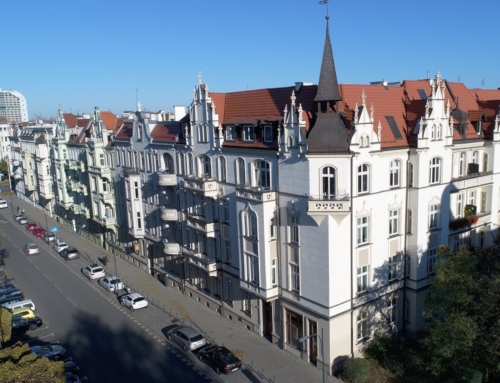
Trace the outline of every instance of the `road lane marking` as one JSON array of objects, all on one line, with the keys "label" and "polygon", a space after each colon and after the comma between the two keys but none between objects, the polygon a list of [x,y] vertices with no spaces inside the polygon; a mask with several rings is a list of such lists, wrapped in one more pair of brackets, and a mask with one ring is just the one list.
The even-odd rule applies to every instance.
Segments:
[{"label": "road lane marking", "polygon": [[41,272],[41,269],[36,265],[34,266],[38,269],[37,270]]},{"label": "road lane marking", "polygon": [[43,274],[49,281],[51,281],[49,277],[47,275]]},{"label": "road lane marking", "polygon": [[77,306],[68,296],[67,298],[76,308]]},{"label": "road lane marking", "polygon": [[55,288],[56,287],[62,294],[63,292],[58,286],[54,284]]}]

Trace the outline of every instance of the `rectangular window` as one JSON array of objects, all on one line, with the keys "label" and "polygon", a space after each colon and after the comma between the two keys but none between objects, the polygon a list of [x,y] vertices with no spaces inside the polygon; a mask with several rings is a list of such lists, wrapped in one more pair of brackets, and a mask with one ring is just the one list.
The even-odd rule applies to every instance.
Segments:
[{"label": "rectangular window", "polygon": [[392,324],[396,322],[397,318],[397,300],[398,299],[394,298],[387,301],[387,319],[389,324]]},{"label": "rectangular window", "polygon": [[104,154],[102,152],[99,156],[100,164],[102,166],[106,165],[105,164]]},{"label": "rectangular window", "polygon": [[243,140],[246,141],[253,141],[254,139],[254,127],[249,125],[245,125],[247,126],[243,126]]},{"label": "rectangular window", "polygon": [[480,212],[482,213],[486,212],[486,192],[481,192],[481,201]]},{"label": "rectangular window", "polygon": [[367,337],[367,321],[368,317],[367,312],[361,312],[357,317],[357,340],[361,340]]},{"label": "rectangular window", "polygon": [[390,281],[396,279],[398,276],[398,257],[396,254],[395,256],[389,257],[388,264],[388,280]]},{"label": "rectangular window", "polygon": [[430,229],[434,229],[438,227],[438,219],[439,209],[439,205],[435,204],[436,205],[431,205],[429,206],[428,219],[428,228]]},{"label": "rectangular window", "polygon": [[303,320],[302,316],[286,309],[286,343],[298,349],[301,347],[301,342],[299,342],[299,338],[303,337]]},{"label": "rectangular window", "polygon": [[277,269],[276,271],[277,263],[277,259],[272,259],[271,262],[271,282],[273,286],[277,285],[277,274],[276,276]]},{"label": "rectangular window", "polygon": [[227,279],[226,288],[226,301],[230,302],[232,305],[233,300],[232,295],[232,281],[231,279]]},{"label": "rectangular window", "polygon": [[474,191],[470,191],[469,196],[469,204],[475,206],[476,206],[476,192]]},{"label": "rectangular window", "polygon": [[138,182],[134,182],[134,191],[135,199],[138,199],[139,197],[139,187]]},{"label": "rectangular window", "polygon": [[269,143],[273,141],[272,126],[268,125],[265,125],[263,128],[263,134],[264,142]]},{"label": "rectangular window", "polygon": [[434,273],[435,268],[436,258],[437,249],[429,249],[427,252],[427,273],[429,274]]},{"label": "rectangular window", "polygon": [[258,277],[259,273],[258,266],[258,259],[256,256],[249,254],[245,254],[245,273],[246,281],[258,284]]},{"label": "rectangular window", "polygon": [[368,266],[363,266],[357,269],[357,292],[360,293],[366,291],[368,288]]},{"label": "rectangular window", "polygon": [[291,289],[296,292],[300,292],[300,270],[299,266],[294,264],[290,264],[291,284]]},{"label": "rectangular window", "polygon": [[236,139],[235,128],[234,126],[226,126],[225,132],[226,134],[226,140],[234,140]]},{"label": "rectangular window", "polygon": [[242,304],[243,302],[243,311],[251,315],[251,299],[250,294],[246,293],[245,294]]},{"label": "rectangular window", "polygon": [[407,233],[410,234],[412,233],[412,212],[409,208],[407,211]]},{"label": "rectangular window", "polygon": [[299,242],[299,234],[298,217],[296,216],[290,216],[289,220],[290,222],[289,231],[290,239],[290,243],[298,244]]},{"label": "rectangular window", "polygon": [[399,222],[399,211],[397,210],[390,210],[389,213],[389,235],[393,235],[398,234]]},{"label": "rectangular window", "polygon": [[142,229],[142,225],[141,214],[140,212],[137,212],[137,229]]},{"label": "rectangular window", "polygon": [[276,233],[275,220],[273,217],[270,221],[270,239],[272,240],[276,239]]},{"label": "rectangular window", "polygon": [[359,245],[368,243],[368,217],[360,217],[362,218],[357,218],[357,244]]},{"label": "rectangular window", "polygon": [[462,217],[463,215],[464,210],[463,203],[463,196],[462,194],[458,194],[457,197],[456,208],[456,212],[455,217],[458,218]]}]

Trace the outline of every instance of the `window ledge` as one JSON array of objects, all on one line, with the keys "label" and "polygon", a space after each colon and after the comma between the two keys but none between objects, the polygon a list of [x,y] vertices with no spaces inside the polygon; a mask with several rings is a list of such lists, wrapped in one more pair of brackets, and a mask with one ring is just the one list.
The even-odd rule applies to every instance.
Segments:
[{"label": "window ledge", "polygon": [[368,246],[372,243],[369,242],[366,242],[366,243],[359,244],[358,243],[357,248],[366,247],[364,246]]},{"label": "window ledge", "polygon": [[365,337],[358,339],[357,340],[356,344],[363,344],[367,342],[370,338],[369,336],[365,336]]},{"label": "window ledge", "polygon": [[370,292],[367,288],[366,290],[360,291],[356,293],[357,298],[358,297],[361,297],[368,294]]}]

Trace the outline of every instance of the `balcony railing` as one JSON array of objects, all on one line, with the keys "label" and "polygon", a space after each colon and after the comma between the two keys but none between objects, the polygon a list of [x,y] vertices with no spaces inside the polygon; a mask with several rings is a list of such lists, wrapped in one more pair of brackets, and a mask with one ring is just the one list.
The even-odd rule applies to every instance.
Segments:
[{"label": "balcony railing", "polygon": [[245,184],[241,184],[236,187],[236,196],[240,198],[244,198],[250,200],[262,202],[268,202],[276,200],[276,193],[274,187],[270,187],[252,186]]},{"label": "balcony railing", "polygon": [[308,214],[317,222],[318,226],[324,218],[324,217],[329,215],[333,217],[341,220],[350,212],[351,208],[350,201],[351,203],[350,197],[348,193],[341,192],[333,195],[310,196],[308,200]]},{"label": "balcony railing", "polygon": [[163,207],[161,209],[161,216],[162,220],[167,221],[178,221],[179,215],[178,210],[176,209],[171,209]]},{"label": "balcony railing", "polygon": [[216,277],[218,270],[222,269],[222,262],[210,258],[207,254],[194,251],[194,250],[183,248],[183,253],[187,255],[189,264],[193,265],[207,272],[210,277]]},{"label": "balcony railing", "polygon": [[86,196],[88,195],[88,189],[87,185],[81,184],[79,185],[80,191],[81,193]]},{"label": "balcony railing", "polygon": [[461,189],[466,188],[472,186],[479,186],[494,182],[493,181],[493,172],[489,171],[488,172],[474,173],[467,174],[467,175],[452,179],[452,185],[457,189]]},{"label": "balcony railing", "polygon": [[159,181],[158,179],[158,184],[161,186],[177,186],[178,182],[176,174],[162,173],[158,173]]},{"label": "balcony railing", "polygon": [[168,255],[178,255],[180,252],[180,247],[179,243],[171,242],[164,242],[164,253]]},{"label": "balcony railing", "polygon": [[184,188],[189,189],[196,191],[201,192],[207,197],[213,197],[217,196],[219,192],[218,189],[218,182],[210,178],[205,177],[201,178],[190,177],[184,179]]}]

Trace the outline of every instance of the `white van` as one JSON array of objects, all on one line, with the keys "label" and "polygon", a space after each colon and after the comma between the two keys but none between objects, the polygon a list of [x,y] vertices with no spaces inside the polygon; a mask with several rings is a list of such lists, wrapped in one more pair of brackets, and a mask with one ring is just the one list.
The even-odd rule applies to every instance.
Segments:
[{"label": "white van", "polygon": [[26,299],[26,300],[19,301],[8,303],[3,306],[4,307],[11,312],[16,309],[21,308],[28,308],[34,311],[35,311],[35,306],[34,302],[30,299]]}]

